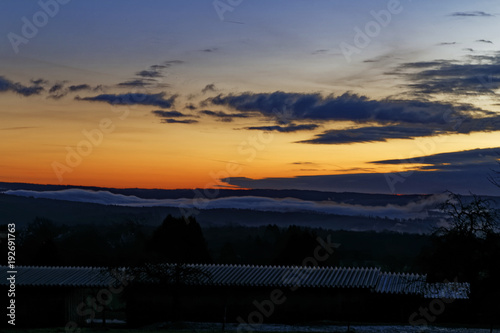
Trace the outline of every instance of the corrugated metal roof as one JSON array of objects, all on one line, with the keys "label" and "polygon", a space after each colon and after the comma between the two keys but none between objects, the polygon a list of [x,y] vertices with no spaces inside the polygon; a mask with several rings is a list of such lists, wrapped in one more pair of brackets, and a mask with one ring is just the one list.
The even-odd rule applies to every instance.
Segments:
[{"label": "corrugated metal roof", "polygon": [[[204,264],[191,264],[186,266],[197,273],[196,278],[186,279],[185,283],[191,285],[258,287],[268,287],[285,288],[297,286],[303,288],[357,288],[368,289],[377,293],[422,295],[427,298],[453,298],[457,299],[468,298],[470,288],[468,283],[426,283],[426,275],[402,273],[381,272],[379,268],[365,268],[282,266],[223,265]],[[106,268],[80,267],[41,267],[24,266],[17,267],[16,286],[57,286],[80,287],[105,287],[116,282],[116,278]],[[0,266],[0,285],[7,285],[8,270],[7,266]],[[175,265],[165,264],[161,268],[155,267],[155,269],[173,269]]]},{"label": "corrugated metal roof", "polygon": [[260,286],[281,287],[289,287],[298,286],[302,287],[345,288],[370,288],[375,286],[380,270],[379,268],[345,268],[333,267],[273,266],[209,265],[189,265],[203,273],[197,281],[192,283],[207,285],[234,286],[249,286],[256,287]]},{"label": "corrugated metal roof", "polygon": [[[21,266],[16,268],[15,281],[16,286],[57,286],[80,287],[98,287],[107,286],[115,281],[115,278],[109,273],[100,268],[78,267],[41,267]],[[9,269],[5,266],[0,266],[0,285],[8,285],[7,278],[12,275],[8,273]]]},{"label": "corrugated metal roof", "polygon": [[376,287],[375,288],[375,292],[383,293],[398,294],[421,294],[425,287],[426,283],[426,275],[413,274],[403,273],[388,273],[382,272],[379,276]]}]

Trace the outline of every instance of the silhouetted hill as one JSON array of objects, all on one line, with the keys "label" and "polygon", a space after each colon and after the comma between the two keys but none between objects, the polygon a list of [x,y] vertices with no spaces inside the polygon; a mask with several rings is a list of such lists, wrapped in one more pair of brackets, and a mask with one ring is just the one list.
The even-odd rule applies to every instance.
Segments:
[{"label": "silhouetted hill", "polygon": [[[324,201],[328,200],[340,203],[358,204],[370,206],[386,205],[388,203],[396,205],[404,205],[414,201],[430,196],[425,194],[405,195],[372,194],[348,192],[327,192],[307,190],[280,190],[258,189],[241,190],[225,189],[220,189],[217,194],[217,198],[236,196],[253,196],[275,198],[294,198],[311,201]],[[203,189],[148,189],[130,188],[124,189],[82,186],[29,184],[23,183],[10,183],[0,182],[0,191],[11,190],[54,191],[77,188],[81,189],[99,191],[108,191],[115,194],[132,195],[146,199],[165,199],[192,198],[196,196],[196,191],[203,194]]]},{"label": "silhouetted hill", "polygon": [[[47,218],[59,224],[73,225],[82,224],[93,224],[100,225],[133,221],[139,222],[149,225],[159,225],[166,215],[182,216],[180,210],[174,207],[137,207],[119,206],[46,199],[13,196],[0,193],[0,224],[11,223],[15,222],[19,226],[24,226],[31,222],[37,217]],[[203,227],[228,225],[259,226],[270,224],[281,226],[296,225],[312,227],[321,227],[334,230],[362,230],[410,232],[419,233],[429,231],[429,227],[434,224],[432,220],[405,220],[357,216],[350,216],[304,212],[269,212],[240,209],[211,209],[209,210],[200,210],[196,218]]]}]

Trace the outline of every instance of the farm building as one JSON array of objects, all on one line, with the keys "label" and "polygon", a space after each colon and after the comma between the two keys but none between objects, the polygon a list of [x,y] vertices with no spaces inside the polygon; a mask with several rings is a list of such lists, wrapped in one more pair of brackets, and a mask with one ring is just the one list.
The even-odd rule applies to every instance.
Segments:
[{"label": "farm building", "polygon": [[[446,299],[447,317],[458,316],[466,308],[470,284],[453,282],[436,284],[426,283],[426,275],[384,272],[379,268],[301,267],[196,264],[182,265],[163,264],[145,269],[110,269],[86,267],[16,267],[15,282],[16,326],[48,327],[53,326],[67,326],[70,330],[104,321],[107,325],[120,322],[135,326],[156,322],[179,320],[241,323],[242,327],[262,323],[279,322],[290,323],[324,320],[338,321],[403,322],[408,323],[410,315],[434,299]],[[1,266],[0,281],[3,289],[12,288],[7,279],[9,275],[7,266]]]}]

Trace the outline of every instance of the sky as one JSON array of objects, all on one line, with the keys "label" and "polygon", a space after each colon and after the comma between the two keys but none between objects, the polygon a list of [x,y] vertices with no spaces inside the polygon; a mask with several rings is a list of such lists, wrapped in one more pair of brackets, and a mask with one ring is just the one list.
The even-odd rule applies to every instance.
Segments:
[{"label": "sky", "polygon": [[263,188],[405,194],[410,193],[441,193],[446,190],[497,195],[500,190],[487,180],[497,170],[500,148],[500,55],[498,33],[500,26],[500,6],[497,1],[363,0],[173,0],[169,1],[107,0],[0,1],[0,181],[116,187],[165,188]]}]

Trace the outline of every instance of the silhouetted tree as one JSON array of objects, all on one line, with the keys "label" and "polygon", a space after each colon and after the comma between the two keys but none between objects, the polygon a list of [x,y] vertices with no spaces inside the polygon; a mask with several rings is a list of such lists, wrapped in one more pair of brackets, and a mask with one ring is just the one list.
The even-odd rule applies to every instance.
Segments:
[{"label": "silhouetted tree", "polygon": [[278,253],[273,263],[277,265],[300,266],[305,259],[313,255],[314,251],[318,244],[315,235],[313,235],[307,231],[295,226],[290,226],[284,234],[280,241]]},{"label": "silhouetted tree", "polygon": [[64,226],[58,226],[52,221],[46,218],[36,217],[32,223],[28,224],[26,228],[20,232],[19,243],[20,252],[19,259],[20,263],[27,265],[41,265],[39,266],[51,265],[56,266],[62,264],[59,249],[55,241],[67,228]]},{"label": "silhouetted tree", "polygon": [[471,283],[471,301],[475,304],[474,308],[484,312],[490,312],[494,309],[498,309],[498,304],[500,272],[498,267],[500,263],[500,236],[498,232],[498,221],[494,209],[492,209],[489,201],[474,195],[469,198],[465,198],[459,194],[450,193],[448,199],[442,204],[441,209],[447,216],[447,225],[436,229],[432,236],[432,246],[425,251],[421,257],[422,265],[429,275],[429,279],[437,282],[457,280]]},{"label": "silhouetted tree", "polygon": [[154,231],[149,244],[149,249],[152,254],[150,261],[176,263],[208,263],[212,262],[208,249],[206,241],[204,237],[200,226],[192,216],[189,219],[187,224],[183,218],[178,218],[168,215],[161,225]]},{"label": "silhouetted tree", "polygon": [[239,262],[238,256],[235,251],[233,244],[229,242],[226,242],[221,248],[220,250],[219,263],[224,264],[238,264]]},{"label": "silhouetted tree", "polygon": [[205,239],[200,226],[194,218],[190,217],[187,222],[182,218],[178,218],[168,215],[160,226],[154,231],[148,246],[149,255],[148,261],[139,266],[133,267],[128,271],[136,277],[136,283],[157,283],[161,286],[168,287],[171,293],[173,302],[171,312],[173,321],[177,321],[181,320],[181,296],[186,285],[198,279],[205,274],[199,269],[188,264],[208,263],[212,262]]}]

